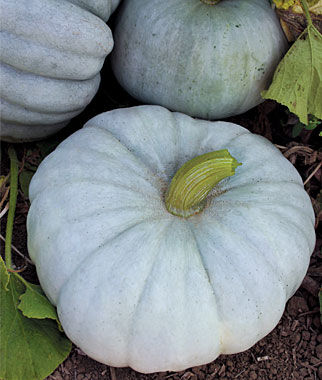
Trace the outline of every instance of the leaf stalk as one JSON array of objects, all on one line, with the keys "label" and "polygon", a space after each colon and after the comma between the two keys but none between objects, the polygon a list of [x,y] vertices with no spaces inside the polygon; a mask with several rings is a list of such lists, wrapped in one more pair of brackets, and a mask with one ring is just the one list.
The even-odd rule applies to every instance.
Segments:
[{"label": "leaf stalk", "polygon": [[309,8],[307,3],[306,0],[300,0],[302,8],[303,8],[304,13],[306,17],[308,26],[313,25],[313,23],[312,19],[310,15]]},{"label": "leaf stalk", "polygon": [[7,219],[6,229],[5,246],[5,262],[7,268],[12,269],[12,255],[11,248],[13,228],[15,213],[17,199],[18,189],[18,160],[14,149],[11,145],[8,150],[8,154],[10,159],[10,188],[9,207]]}]

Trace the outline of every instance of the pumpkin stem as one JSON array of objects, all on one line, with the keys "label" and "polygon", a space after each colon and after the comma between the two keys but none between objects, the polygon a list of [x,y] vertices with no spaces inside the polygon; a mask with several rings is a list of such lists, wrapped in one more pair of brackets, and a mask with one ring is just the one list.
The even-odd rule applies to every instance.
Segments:
[{"label": "pumpkin stem", "polygon": [[202,211],[205,206],[207,197],[210,191],[222,180],[227,177],[234,175],[236,167],[240,165],[235,158],[231,156],[227,149],[215,151],[198,156],[187,162],[177,171],[170,184],[165,197],[165,204],[168,211],[174,215],[184,217],[188,217]]}]

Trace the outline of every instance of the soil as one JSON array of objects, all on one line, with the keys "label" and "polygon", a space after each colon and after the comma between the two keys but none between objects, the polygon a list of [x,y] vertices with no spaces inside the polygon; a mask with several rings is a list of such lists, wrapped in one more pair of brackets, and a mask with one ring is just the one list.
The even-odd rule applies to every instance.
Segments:
[{"label": "soil", "polygon": [[[317,244],[306,276],[300,288],[287,304],[283,317],[276,328],[249,350],[235,355],[222,356],[207,365],[191,368],[181,372],[169,372],[144,375],[127,368],[113,368],[96,362],[88,357],[78,348],[74,347],[69,357],[46,380],[97,380],[101,379],[122,380],[140,379],[149,380],[171,379],[176,380],[211,380],[215,379],[264,380],[272,379],[285,380],[291,379],[306,380],[322,379],[322,335],[318,294],[322,278],[322,240],[321,221],[322,217],[320,196],[322,173],[321,167],[322,151],[319,146],[321,140],[318,136],[321,126],[312,131],[303,130],[298,137],[292,137],[292,130],[298,120],[283,107],[272,101],[266,101],[257,107],[242,115],[226,119],[244,126],[253,132],[263,135],[273,142],[295,166],[305,182],[305,188],[311,198],[316,214]],[[44,155],[54,148],[59,142],[79,128],[89,119],[99,113],[115,108],[130,106],[138,104],[118,86],[107,63],[102,72],[102,83],[99,91],[91,105],[79,116],[72,121],[69,126],[56,136],[47,140],[45,145],[36,143],[16,144],[15,147],[21,166],[28,167],[39,164]],[[26,218],[29,206],[29,201],[20,188],[18,198],[13,236],[13,244],[21,254],[27,257]],[[35,267],[18,254],[14,253],[14,262],[17,268],[23,268],[22,275],[29,281],[37,283]],[[9,161],[7,155],[8,143],[2,143],[1,175],[7,175],[9,171]],[[5,237],[5,215],[1,221],[1,235]],[[5,189],[2,189],[0,201],[5,198]],[[1,208],[5,206],[7,199],[5,199]],[[4,246],[1,240],[1,252]]]}]

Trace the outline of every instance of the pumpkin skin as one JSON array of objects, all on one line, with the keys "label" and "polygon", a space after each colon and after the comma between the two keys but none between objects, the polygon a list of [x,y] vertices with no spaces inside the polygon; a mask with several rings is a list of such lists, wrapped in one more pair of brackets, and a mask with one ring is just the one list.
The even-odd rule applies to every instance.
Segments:
[{"label": "pumpkin skin", "polygon": [[[229,354],[246,350],[273,329],[282,315],[286,302],[295,292],[304,277],[315,242],[313,209],[298,172],[268,140],[232,123],[196,120],[179,113],[173,113],[159,106],[143,106],[111,111],[97,116],[63,142],[42,162],[30,185],[31,207],[27,219],[29,253],[36,266],[41,285],[52,303],[57,306],[59,318],[68,337],[93,359],[114,366],[129,366],[143,373],[171,370],[179,370],[213,361],[219,354]],[[236,169],[236,174],[220,182],[209,197],[207,206],[200,214],[185,218],[174,216],[164,208],[164,194],[171,179],[181,165],[197,155],[225,148],[243,165]]]},{"label": "pumpkin skin", "polygon": [[111,55],[113,71],[120,84],[134,97],[146,103],[159,105],[197,117],[207,119],[218,119],[242,113],[264,101],[259,93],[269,86],[274,71],[287,47],[287,43],[276,16],[268,0],[223,0],[215,5],[204,4],[201,0],[124,0],[120,8],[114,32],[115,48]]},{"label": "pumpkin skin", "polygon": [[[112,50],[113,42],[111,31],[104,21],[87,10],[68,1],[54,0],[0,0],[2,33],[1,40],[0,72],[1,76],[1,107],[2,111],[1,132],[1,139],[8,141],[26,141],[43,138],[57,131],[67,124],[69,120],[81,112],[89,103],[97,91],[100,81],[100,76],[99,72],[107,55]],[[97,2],[82,0],[72,2],[94,9],[98,15],[103,3],[107,7],[102,15],[106,20],[118,2],[114,0],[97,0]]]},{"label": "pumpkin skin", "polygon": [[121,0],[66,0],[72,3],[78,5],[96,15],[105,21],[107,21],[111,15],[117,7],[120,1]]}]

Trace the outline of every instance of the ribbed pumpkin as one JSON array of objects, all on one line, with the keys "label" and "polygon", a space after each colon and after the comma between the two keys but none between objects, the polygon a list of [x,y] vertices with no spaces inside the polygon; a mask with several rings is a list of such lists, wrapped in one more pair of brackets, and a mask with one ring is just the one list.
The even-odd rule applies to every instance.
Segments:
[{"label": "ribbed pumpkin", "polygon": [[107,21],[111,15],[117,7],[120,2],[120,0],[66,0],[71,3],[75,4],[87,10],[96,15],[105,21]]},{"label": "ribbed pumpkin", "polygon": [[67,124],[69,120],[82,111],[95,95],[100,82],[99,72],[106,56],[112,50],[113,42],[111,31],[105,22],[119,1],[115,0],[75,0],[71,1],[61,0],[0,0],[1,44],[0,62],[1,102],[1,139],[11,141],[26,141],[45,137],[57,131]]},{"label": "ribbed pumpkin", "polygon": [[183,112],[192,116],[213,120],[243,113],[263,101],[260,94],[269,84],[276,66],[287,48],[287,44],[277,17],[271,8],[269,0],[223,0],[219,2],[206,0],[124,0],[119,8],[116,26],[114,31],[115,47],[111,55],[113,70],[120,84],[134,97],[145,103],[162,105],[172,110]]},{"label": "ribbed pumpkin", "polygon": [[63,142],[42,162],[30,185],[31,206],[28,217],[28,248],[44,291],[57,308],[62,325],[69,338],[92,358],[113,366],[130,366],[141,372],[179,370],[209,362],[221,354],[231,354],[247,349],[272,330],[281,317],[286,303],[299,286],[306,272],[315,241],[313,209],[298,172],[268,140],[232,123],[201,121],[154,105],[110,111],[97,116]]}]

